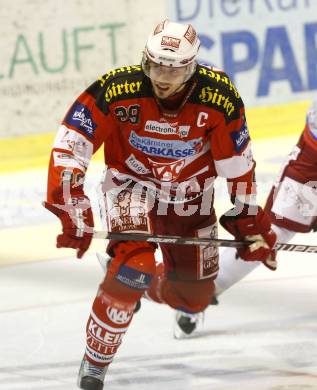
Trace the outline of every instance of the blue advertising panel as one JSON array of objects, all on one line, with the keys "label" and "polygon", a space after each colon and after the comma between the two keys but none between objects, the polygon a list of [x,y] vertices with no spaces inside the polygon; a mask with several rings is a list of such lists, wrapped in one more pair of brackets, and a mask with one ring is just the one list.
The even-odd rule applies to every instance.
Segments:
[{"label": "blue advertising panel", "polygon": [[317,0],[312,0],[174,0],[168,2],[168,14],[170,19],[179,22],[192,24],[198,32],[201,41],[200,58],[201,62],[219,67],[226,71],[238,88],[246,103],[250,106],[257,106],[309,99],[316,96],[317,86]]}]

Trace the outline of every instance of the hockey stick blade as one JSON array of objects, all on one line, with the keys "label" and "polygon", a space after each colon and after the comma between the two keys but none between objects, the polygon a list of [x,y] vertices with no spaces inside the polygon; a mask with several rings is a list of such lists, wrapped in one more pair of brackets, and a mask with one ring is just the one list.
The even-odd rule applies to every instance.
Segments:
[{"label": "hockey stick blade", "polygon": [[[125,232],[118,233],[102,231],[95,231],[93,237],[93,238],[102,239],[128,241],[128,240],[135,241],[141,241],[179,245],[192,245],[211,246],[222,247],[241,248],[253,242],[249,241],[241,241],[225,239],[205,238],[162,235],[150,235],[138,233],[123,233]],[[278,250],[299,252],[312,253],[317,253],[317,246],[296,244],[280,243],[277,242],[274,249]]]}]

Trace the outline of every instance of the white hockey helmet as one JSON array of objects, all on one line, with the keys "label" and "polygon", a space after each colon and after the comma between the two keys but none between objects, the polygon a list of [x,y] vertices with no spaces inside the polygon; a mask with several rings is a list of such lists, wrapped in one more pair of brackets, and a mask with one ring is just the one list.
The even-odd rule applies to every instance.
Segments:
[{"label": "white hockey helmet", "polygon": [[195,70],[197,64],[196,59],[200,45],[200,41],[194,28],[189,24],[183,24],[172,22],[167,19],[158,24],[153,32],[149,36],[146,44],[142,62],[142,67],[146,75],[149,76],[149,62],[153,62],[162,66],[177,68],[186,67],[187,69],[185,81],[186,81],[191,77]]}]

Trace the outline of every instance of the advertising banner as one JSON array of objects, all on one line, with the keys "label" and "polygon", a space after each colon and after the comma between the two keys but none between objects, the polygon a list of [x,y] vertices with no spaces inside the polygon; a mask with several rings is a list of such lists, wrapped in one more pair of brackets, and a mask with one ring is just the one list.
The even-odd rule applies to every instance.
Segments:
[{"label": "advertising banner", "polygon": [[196,29],[199,34],[201,42],[200,61],[207,64],[214,65],[223,69],[227,72],[239,90],[245,102],[249,107],[269,105],[294,101],[309,99],[316,95],[317,87],[317,0],[175,0],[168,2],[170,19],[184,23],[191,23]]},{"label": "advertising banner", "polygon": [[140,63],[146,39],[153,26],[166,16],[166,1],[159,1],[149,7],[146,0],[118,0],[114,2],[101,0],[71,0],[63,1],[21,0],[17,1],[1,0],[0,47],[0,80],[1,114],[0,137],[8,137],[25,134],[54,131],[71,103],[84,88],[101,75],[114,68],[127,64]]}]

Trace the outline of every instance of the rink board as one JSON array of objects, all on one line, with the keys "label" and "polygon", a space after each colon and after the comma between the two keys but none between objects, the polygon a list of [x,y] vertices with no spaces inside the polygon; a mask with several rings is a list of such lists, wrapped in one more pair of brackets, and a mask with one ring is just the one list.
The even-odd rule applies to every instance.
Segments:
[{"label": "rink board", "polygon": [[[251,136],[254,141],[265,138],[269,138],[278,136],[299,134],[303,128],[305,119],[305,115],[309,102],[303,100],[302,102],[266,107],[247,109],[247,116],[248,124]],[[26,169],[43,167],[47,166],[51,147],[55,136],[56,132],[47,133],[13,138],[8,138],[0,139],[0,151],[1,159],[0,172],[12,172]],[[95,161],[100,161],[104,157],[100,149],[94,157]]]},{"label": "rink board", "polygon": [[[50,150],[55,134],[50,133],[42,135],[36,135],[0,140],[0,146],[2,159],[1,168],[2,195],[1,206],[3,211],[0,217],[0,242],[5,243],[0,250],[0,265],[39,261],[66,257],[72,255],[74,251],[67,249],[56,249],[55,244],[55,238],[60,230],[60,223],[55,217],[42,207],[41,202],[46,198],[47,167]],[[254,155],[257,162],[258,201],[262,205],[281,164],[297,139],[304,125],[304,117],[308,102],[303,102],[295,104],[248,110],[248,120],[253,142]],[[102,149],[95,154],[87,173],[87,180],[91,180],[93,191],[97,185],[103,169],[103,153]],[[231,207],[224,184],[221,194],[216,197],[216,209],[218,216]],[[90,249],[91,254],[97,250],[104,251],[104,242],[95,239]],[[89,196],[96,203],[94,190]],[[98,208],[94,208],[95,215],[99,215]],[[220,230],[219,236],[224,235],[224,231]],[[274,143],[270,140],[274,135]]]}]

